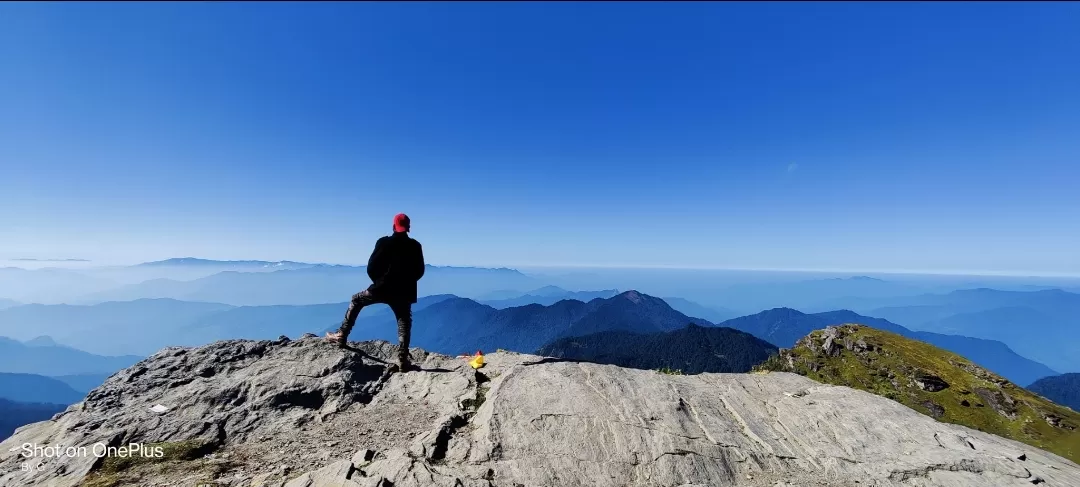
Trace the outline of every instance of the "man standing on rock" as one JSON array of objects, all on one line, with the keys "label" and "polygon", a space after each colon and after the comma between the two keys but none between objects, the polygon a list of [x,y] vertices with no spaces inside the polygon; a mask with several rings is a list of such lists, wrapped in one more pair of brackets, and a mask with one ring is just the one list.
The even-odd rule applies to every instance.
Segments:
[{"label": "man standing on rock", "polygon": [[381,237],[377,242],[368,262],[367,272],[373,284],[365,290],[353,296],[339,331],[335,333],[327,333],[327,339],[345,348],[350,333],[362,308],[372,304],[380,303],[389,305],[397,320],[399,343],[398,365],[403,373],[411,368],[409,349],[412,322],[411,305],[417,302],[417,282],[424,276],[425,264],[421,244],[408,235],[411,224],[409,217],[402,212],[393,218],[393,235]]}]

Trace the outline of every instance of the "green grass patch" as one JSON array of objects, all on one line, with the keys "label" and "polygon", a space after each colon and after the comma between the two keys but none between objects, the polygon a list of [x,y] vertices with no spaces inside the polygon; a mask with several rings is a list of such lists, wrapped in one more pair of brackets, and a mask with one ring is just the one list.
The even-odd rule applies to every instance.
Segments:
[{"label": "green grass patch", "polygon": [[656,370],[656,371],[662,374],[671,375],[684,375],[682,371],[678,369],[672,369],[668,367],[664,367]]},{"label": "green grass patch", "polygon": [[[963,357],[922,342],[861,325],[839,326],[835,343],[840,347],[830,355],[823,350],[823,331],[815,331],[792,348],[783,350],[754,369],[795,372],[820,382],[851,387],[886,397],[944,422],[957,424],[1025,443],[1080,463],[1080,414],[1046,400],[974,364]],[[918,385],[915,379],[934,375],[945,381],[949,386],[939,391],[928,391]],[[1051,425],[1047,418],[1057,418],[1058,426]]]},{"label": "green grass patch", "polygon": [[160,476],[172,473],[183,472],[200,476],[206,479],[196,483],[217,485],[211,480],[227,470],[231,466],[226,462],[208,462],[200,458],[213,451],[213,444],[199,440],[189,440],[179,442],[166,442],[146,444],[143,451],[130,455],[121,455],[105,456],[83,482],[81,487],[114,487],[122,485],[138,485],[140,479],[151,476]]}]

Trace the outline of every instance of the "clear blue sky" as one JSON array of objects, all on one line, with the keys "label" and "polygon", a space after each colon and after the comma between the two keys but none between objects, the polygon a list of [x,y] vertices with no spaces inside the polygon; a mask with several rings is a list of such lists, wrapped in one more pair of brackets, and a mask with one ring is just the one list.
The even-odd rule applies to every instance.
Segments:
[{"label": "clear blue sky", "polygon": [[655,265],[740,268],[962,270],[1080,274],[1080,26],[1080,3],[835,3],[831,4],[639,3],[314,4],[196,2],[127,4],[0,4],[0,258],[84,258],[102,262],[128,262],[183,256],[352,263],[365,261],[374,237],[388,233],[392,214],[407,211],[432,263],[474,265]]}]

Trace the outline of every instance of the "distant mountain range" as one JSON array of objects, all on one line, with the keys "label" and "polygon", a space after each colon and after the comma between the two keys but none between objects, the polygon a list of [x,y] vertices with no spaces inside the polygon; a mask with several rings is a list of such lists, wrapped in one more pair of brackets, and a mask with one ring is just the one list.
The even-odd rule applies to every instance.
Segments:
[{"label": "distant mountain range", "polygon": [[[251,339],[274,339],[282,335],[296,337],[306,333],[319,333],[338,328],[348,308],[349,302],[331,304],[295,306],[284,305],[276,306],[251,306],[237,307],[203,317],[180,329],[177,334],[177,344],[188,345],[201,345],[219,340],[240,338]],[[389,307],[383,304],[376,304],[362,310],[356,325],[357,334],[373,328],[385,328],[385,339],[397,339],[394,317]],[[452,295],[422,296],[412,308],[414,314],[433,304],[450,299],[459,299]]]},{"label": "distant mountain range", "polygon": [[[584,291],[570,291],[554,286],[546,286],[541,288],[508,298],[496,299],[478,300],[483,304],[499,309],[537,304],[548,306],[563,300],[574,300],[586,302],[596,299],[604,299],[612,297],[618,294],[618,290]],[[505,296],[512,292],[506,291],[502,291],[488,295]]]},{"label": "distant mountain range", "polygon": [[[594,299],[590,301],[562,300],[548,306],[538,304],[502,309],[497,309],[466,298],[452,298],[443,300],[414,312],[413,344],[424,349],[454,355],[481,350],[503,349],[530,353],[558,337],[581,336],[604,331],[624,331],[638,333],[650,333],[676,330],[693,323],[711,327],[707,321],[688,317],[673,309],[662,300],[633,291],[628,291],[606,299]],[[397,340],[392,315],[359,320],[353,334],[354,340],[375,339]]]},{"label": "distant mountain range", "polygon": [[143,359],[139,356],[102,356],[63,346],[33,346],[0,336],[0,372],[37,374],[49,376],[77,375],[82,374],[111,374],[119,370],[130,366]]},{"label": "distant mountain range", "polygon": [[675,297],[664,297],[663,300],[676,310],[688,316],[705,319],[713,323],[719,323],[739,316],[739,313],[726,308],[705,306],[695,302],[686,299]]},{"label": "distant mountain range", "polygon": [[29,404],[0,398],[0,440],[8,438],[18,428],[25,425],[46,420],[66,409],[67,405],[51,404]]},{"label": "distant mountain range", "polygon": [[[0,332],[26,341],[36,337],[25,334],[47,331],[57,343],[78,344],[80,348],[101,355],[150,355],[166,345],[197,346],[225,338],[268,339],[338,328],[348,303],[295,306],[291,305],[235,307],[223,304],[178,301],[169,299],[148,299],[128,302],[113,302],[90,306],[52,305],[26,305],[0,311]],[[557,301],[549,305],[535,304],[500,309],[448,294],[423,297],[414,307],[414,345],[451,354],[502,348],[530,353],[555,339],[607,331],[650,333],[676,330],[691,323],[710,327],[714,322],[697,315],[711,310],[701,305],[677,298],[661,299],[634,292],[603,299]],[[1015,353],[1003,344],[988,340],[915,331],[886,320],[841,311],[807,314],[791,309],[782,308],[724,321],[719,325],[741,330],[781,347],[789,346],[812,330],[849,322],[861,323],[931,343],[961,354],[1022,385],[1059,372]],[[376,305],[362,311],[352,338],[396,340],[396,327],[388,306]],[[111,373],[120,367],[110,367],[103,370],[69,370],[47,373],[34,368],[16,370],[53,376],[86,373]],[[525,296],[556,295],[564,289],[544,288],[528,292]],[[711,315],[722,315],[724,311],[712,310]]]},{"label": "distant mountain range", "polygon": [[[171,331],[200,321],[190,314],[204,314],[206,336],[225,336],[227,329],[247,329],[261,333],[274,329],[288,331],[328,327],[341,319],[332,311],[369,283],[364,267],[285,261],[240,260],[222,261],[184,257],[129,266],[77,269],[40,269],[0,268],[0,334],[26,340],[29,333],[52,335],[58,342],[71,344],[74,338],[82,349],[105,355],[135,354],[146,355],[176,340],[190,342],[199,336],[168,336]],[[690,294],[659,292],[671,308],[686,316],[718,324],[741,314],[778,307],[815,311],[850,309],[862,315],[882,318],[908,329],[1000,341],[1021,354],[1063,372],[1080,372],[1080,341],[1075,339],[1075,330],[1080,329],[1080,294],[1053,289],[1036,282],[1001,281],[1010,291],[985,288],[966,289],[934,294],[926,291],[991,282],[985,279],[919,280],[886,280],[869,276],[779,281],[750,275],[751,282],[722,286],[698,284],[698,274],[685,273],[644,282],[659,289],[698,289]],[[421,295],[453,295],[471,299],[499,310],[531,305],[551,306],[565,299],[587,302],[616,295],[615,285],[591,288],[601,291],[570,291],[512,269],[430,266],[420,285]],[[65,312],[42,308],[35,310],[16,303],[74,303],[105,306],[112,301],[139,301],[165,299],[206,304],[174,306],[158,304],[162,312],[143,312],[138,322],[122,318],[115,323],[102,323],[90,308],[73,308]],[[292,319],[276,318],[265,310],[236,311],[234,315],[248,319],[235,325],[215,321],[209,316],[225,309],[207,310],[211,303],[232,306],[323,306],[319,309],[276,309]],[[117,334],[88,336],[90,330],[118,330]],[[798,336],[790,332],[787,337],[769,337],[777,341],[792,341]]]},{"label": "distant mountain range", "polygon": [[36,374],[8,373],[0,372],[0,398],[27,403],[45,403],[69,405],[81,401],[86,393],[79,392],[60,380]]},{"label": "distant mountain range", "polygon": [[[414,313],[414,344],[425,349],[454,354],[483,350],[504,349],[529,352],[560,338],[584,336],[599,332],[622,331],[646,334],[677,330],[691,323],[712,327],[708,321],[688,316],[674,309],[663,300],[634,292],[627,292],[613,298],[593,300],[587,303],[576,301],[561,301],[550,306],[534,305],[499,310],[464,298],[448,298]],[[1058,372],[1042,364],[1019,355],[1002,343],[991,340],[914,331],[882,319],[864,316],[844,310],[812,314],[781,308],[721,322],[717,325],[743,331],[778,346],[789,347],[808,333],[832,325],[848,323],[860,323],[927,342],[962,355],[1018,383],[1025,384]],[[353,339],[381,339],[397,341],[392,317],[387,315],[359,319]]]},{"label": "distant mountain range", "polygon": [[783,348],[790,348],[800,339],[815,330],[819,330],[829,326],[851,323],[861,324],[922,341],[961,355],[1019,384],[1028,384],[1037,379],[1058,373],[1045,365],[1019,355],[1002,342],[963,336],[914,331],[884,319],[864,316],[845,310],[808,314],[793,309],[778,308],[722,322],[718,325],[744,331]]},{"label": "distant mountain range", "polygon": [[[126,301],[149,298],[170,298],[179,300],[215,302],[236,305],[322,304],[342,301],[370,284],[364,267],[283,261],[275,262],[255,260],[223,261],[192,258],[177,258],[128,266],[98,267],[74,269],[55,268],[27,269],[12,267],[0,268],[0,298],[26,303],[57,304],[94,304],[111,301]],[[453,293],[460,296],[477,297],[498,290],[512,290],[518,295],[546,284],[512,269],[444,266],[428,266],[425,278],[421,283],[421,294],[438,294]],[[16,303],[4,301],[0,307]]]},{"label": "distant mountain range", "polygon": [[60,343],[79,344],[80,349],[102,355],[150,355],[177,338],[171,333],[202,317],[232,308],[231,306],[214,303],[188,302],[166,299],[144,299],[127,302],[110,302],[92,306],[60,305],[26,305],[0,310],[0,335],[22,339],[30,339],[29,334],[47,333]]},{"label": "distant mountain range", "polygon": [[155,261],[138,264],[134,267],[177,267],[190,266],[217,267],[226,267],[232,270],[238,270],[238,268],[303,268],[317,266],[323,264],[316,264],[287,261],[278,261],[274,262],[255,260],[239,260],[225,261],[204,259],[189,257],[184,258],[173,258],[160,261]]},{"label": "distant mountain range", "polygon": [[[164,278],[159,278],[122,286],[84,296],[81,301],[87,303],[114,301],[126,301],[145,298],[168,298],[180,300],[213,302],[241,306],[302,305],[342,302],[371,284],[364,267],[315,265],[301,268],[286,268],[269,272],[225,271],[187,281]],[[490,269],[463,267],[444,267],[428,266],[424,278],[419,284],[420,295],[451,294],[462,296],[475,296],[497,289],[536,289],[541,283],[517,271],[509,269]]]},{"label": "distant mountain range", "polygon": [[57,303],[90,293],[114,287],[117,283],[109,279],[86,274],[80,271],[50,268],[30,270],[12,267],[2,267],[0,271],[0,295],[6,299],[29,303],[39,302],[46,303]]},{"label": "distant mountain range", "polygon": [[927,291],[925,287],[896,282],[865,276],[852,277],[805,280],[790,282],[770,282],[737,284],[717,291],[714,301],[721,305],[744,313],[756,310],[784,307],[801,309],[815,307],[824,301],[839,300],[828,309],[844,308],[848,299],[867,299],[918,295]]},{"label": "distant mountain range", "polygon": [[1069,373],[1060,375],[1042,378],[1028,386],[1027,389],[1058,404],[1071,408],[1072,410],[1080,412],[1080,373]]},{"label": "distant mountain range", "polygon": [[536,353],[544,356],[616,365],[631,368],[658,370],[666,369],[686,374],[694,374],[706,372],[735,373],[749,372],[753,366],[762,362],[777,351],[777,347],[752,335],[729,328],[697,326],[693,324],[678,330],[645,334],[622,331],[607,331],[581,336],[558,339],[541,347]]},{"label": "distant mountain range", "polygon": [[861,313],[881,317],[910,329],[984,338],[1004,342],[1019,353],[1044,363],[1055,369],[1067,372],[1080,372],[1080,342],[1077,338],[1077,332],[1080,328],[1080,295],[1057,289],[1030,291],[1009,291],[982,288],[955,291],[943,294],[923,294],[919,296],[862,300],[853,309]]},{"label": "distant mountain range", "polygon": [[102,384],[113,374],[109,373],[101,373],[99,374],[77,374],[56,376],[52,378],[64,383],[74,390],[84,395]]}]

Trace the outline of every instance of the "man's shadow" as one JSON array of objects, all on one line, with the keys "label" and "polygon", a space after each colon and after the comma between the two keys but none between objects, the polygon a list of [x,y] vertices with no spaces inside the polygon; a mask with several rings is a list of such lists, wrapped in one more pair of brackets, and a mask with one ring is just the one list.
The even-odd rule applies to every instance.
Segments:
[{"label": "man's shadow", "polygon": [[[351,345],[350,343],[341,347],[343,349],[359,354],[362,360],[365,359],[373,361],[388,366],[393,365],[391,363],[368,354],[362,350]],[[423,368],[414,364],[411,370],[438,373],[447,373],[452,372],[452,370],[439,368]]]}]

